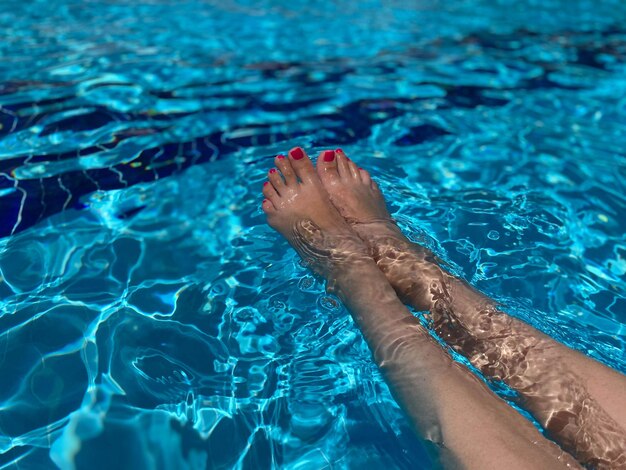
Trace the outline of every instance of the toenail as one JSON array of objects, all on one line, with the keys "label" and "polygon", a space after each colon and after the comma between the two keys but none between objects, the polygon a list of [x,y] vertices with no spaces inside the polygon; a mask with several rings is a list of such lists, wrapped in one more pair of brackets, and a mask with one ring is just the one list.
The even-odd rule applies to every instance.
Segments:
[{"label": "toenail", "polygon": [[326,162],[330,162],[334,160],[335,156],[335,152],[331,150],[330,150],[323,152],[323,160]]},{"label": "toenail", "polygon": [[266,203],[268,200],[269,199],[263,199],[262,204]]},{"label": "toenail", "polygon": [[273,168],[269,170],[270,175],[271,174],[276,173],[276,169]]},{"label": "toenail", "polygon": [[277,156],[277,159],[281,160],[285,158],[285,156],[281,154]]},{"label": "toenail", "polygon": [[290,151],[291,156],[296,160],[299,160],[303,158],[304,157],[304,153],[302,149],[298,147],[296,147]]},{"label": "toenail", "polygon": [[365,170],[363,168],[360,167],[357,169],[361,170]]},{"label": "toenail", "polygon": [[344,153],[342,149],[340,148],[338,148],[334,151]]},{"label": "toenail", "polygon": [[266,182],[263,183],[263,185],[264,187],[268,185],[270,183],[266,181]]}]

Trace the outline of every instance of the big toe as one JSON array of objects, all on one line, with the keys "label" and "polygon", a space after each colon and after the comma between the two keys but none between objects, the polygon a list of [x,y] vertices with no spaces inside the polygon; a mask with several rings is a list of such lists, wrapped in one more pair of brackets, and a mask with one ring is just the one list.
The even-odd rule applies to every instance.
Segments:
[{"label": "big toe", "polygon": [[299,147],[295,147],[289,151],[289,158],[293,169],[297,177],[303,182],[312,182],[316,180],[317,176],[312,162],[303,149]]},{"label": "big toe", "polygon": [[319,155],[317,162],[317,172],[319,176],[323,183],[328,183],[339,179],[338,164],[335,152],[332,150],[326,150]]}]

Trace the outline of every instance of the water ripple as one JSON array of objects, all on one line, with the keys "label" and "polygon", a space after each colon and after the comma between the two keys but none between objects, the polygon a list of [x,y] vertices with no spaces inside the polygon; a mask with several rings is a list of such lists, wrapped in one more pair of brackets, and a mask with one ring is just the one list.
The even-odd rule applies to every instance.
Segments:
[{"label": "water ripple", "polygon": [[28,2],[0,13],[5,39],[0,45],[0,309],[0,365],[5,385],[0,392],[0,468],[249,468],[432,468],[424,443],[414,437],[373,363],[362,337],[344,309],[268,227],[259,208],[260,187],[274,155],[300,144],[314,151],[339,145],[376,176],[400,225],[412,239],[427,244],[457,274],[506,305],[509,311],[563,342],[625,372],[626,317],[626,155],[618,143],[624,140],[626,92],[626,9],[619,1],[568,3],[557,1],[394,2],[382,8],[376,2],[332,3],[198,1],[177,3],[154,0],[143,2]]}]

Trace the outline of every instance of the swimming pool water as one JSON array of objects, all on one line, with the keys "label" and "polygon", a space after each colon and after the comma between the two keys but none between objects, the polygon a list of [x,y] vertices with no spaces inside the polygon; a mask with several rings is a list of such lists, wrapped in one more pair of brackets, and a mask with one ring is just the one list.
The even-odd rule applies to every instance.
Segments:
[{"label": "swimming pool water", "polygon": [[425,444],[413,436],[348,314],[264,221],[260,208],[260,187],[274,156],[298,144],[313,152],[339,146],[376,176],[399,223],[413,238],[429,245],[456,273],[504,304],[507,310],[563,342],[625,373],[626,326],[626,4],[620,1],[341,1],[67,1],[1,2],[0,87],[0,468],[271,468],[432,468]]}]

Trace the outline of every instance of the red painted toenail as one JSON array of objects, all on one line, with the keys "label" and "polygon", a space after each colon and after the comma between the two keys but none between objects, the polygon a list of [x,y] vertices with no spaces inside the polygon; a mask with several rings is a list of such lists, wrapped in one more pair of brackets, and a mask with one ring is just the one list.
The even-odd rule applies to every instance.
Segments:
[{"label": "red painted toenail", "polygon": [[269,170],[270,175],[271,174],[276,173],[276,169],[273,168]]},{"label": "red painted toenail", "polygon": [[266,181],[266,182],[263,183],[263,185],[264,187],[268,185],[270,183]]},{"label": "red painted toenail", "polygon": [[269,201],[266,199],[265,198],[262,202],[263,205],[265,203]]},{"label": "red painted toenail", "polygon": [[344,153],[342,149],[340,148],[338,148],[334,151]]},{"label": "red painted toenail", "polygon": [[323,152],[323,160],[326,162],[330,162],[334,160],[335,158],[335,152],[331,150],[330,150]]},{"label": "red painted toenail", "polygon": [[296,147],[290,151],[291,156],[296,160],[299,160],[303,158],[304,157],[304,153],[302,149],[298,147]]},{"label": "red painted toenail", "polygon": [[281,154],[277,156],[277,159],[281,160],[285,158],[285,156]]},{"label": "red painted toenail", "polygon": [[357,169],[361,170],[365,170],[363,168],[360,167]]}]

